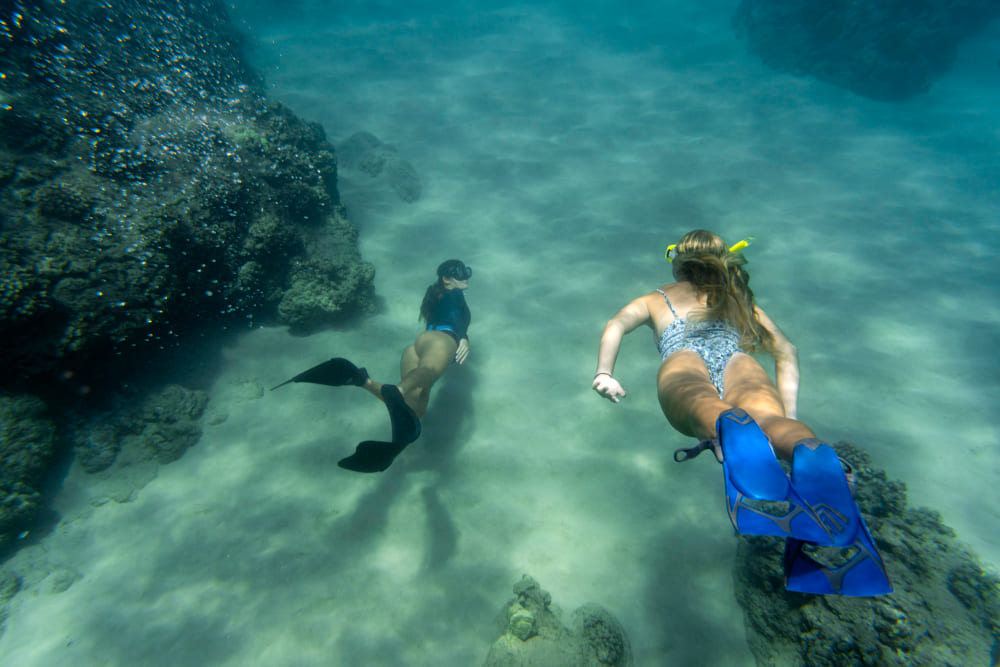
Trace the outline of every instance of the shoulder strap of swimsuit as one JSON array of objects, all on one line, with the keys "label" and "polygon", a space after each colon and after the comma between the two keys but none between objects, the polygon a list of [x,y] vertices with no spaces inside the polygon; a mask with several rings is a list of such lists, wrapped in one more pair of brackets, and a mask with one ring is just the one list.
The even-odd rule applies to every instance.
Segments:
[{"label": "shoulder strap of swimsuit", "polygon": [[660,289],[656,289],[655,291],[659,292],[664,298],[667,304],[675,318],[679,317],[674,307],[664,291]]}]

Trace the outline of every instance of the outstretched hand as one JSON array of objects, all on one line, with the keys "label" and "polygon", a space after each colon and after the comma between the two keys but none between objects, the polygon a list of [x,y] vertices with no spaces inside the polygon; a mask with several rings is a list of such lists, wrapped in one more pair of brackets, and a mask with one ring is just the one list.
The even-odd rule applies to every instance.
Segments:
[{"label": "outstretched hand", "polygon": [[467,357],[469,353],[469,346],[468,339],[463,338],[459,343],[455,356],[455,361],[459,364],[463,364]]},{"label": "outstretched hand", "polygon": [[600,395],[616,403],[620,402],[620,399],[626,397],[626,392],[618,381],[608,374],[602,373],[594,377],[592,388]]}]

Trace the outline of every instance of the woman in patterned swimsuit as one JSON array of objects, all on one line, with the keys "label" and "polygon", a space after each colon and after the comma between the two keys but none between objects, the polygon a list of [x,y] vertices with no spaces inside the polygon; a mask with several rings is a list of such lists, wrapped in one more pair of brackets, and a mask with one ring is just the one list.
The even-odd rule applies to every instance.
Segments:
[{"label": "woman in patterned swimsuit", "polygon": [[[811,429],[795,419],[799,377],[796,348],[754,301],[742,255],[728,250],[723,240],[711,231],[695,230],[682,237],[672,258],[675,281],[629,303],[608,322],[601,340],[593,390],[616,403],[627,394],[612,373],[623,336],[645,324],[655,331],[662,360],[657,379],[659,403],[670,424],[683,434],[705,440],[717,437],[716,422],[721,413],[732,408],[742,408],[753,418],[770,439],[778,455],[791,459],[795,443],[815,436]],[[762,366],[748,352],[765,351],[774,358],[777,384],[773,383]]]}]

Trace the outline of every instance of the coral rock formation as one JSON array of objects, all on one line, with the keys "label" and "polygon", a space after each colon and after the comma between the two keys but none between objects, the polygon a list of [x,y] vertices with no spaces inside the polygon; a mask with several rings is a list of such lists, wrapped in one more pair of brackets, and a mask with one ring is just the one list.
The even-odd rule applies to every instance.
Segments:
[{"label": "coral rock formation", "polygon": [[608,666],[625,667],[632,664],[631,646],[623,628],[609,612],[596,604],[583,605],[573,613],[573,630],[564,626],[550,607],[552,602],[550,594],[542,589],[533,578],[525,575],[514,587],[515,598],[507,602],[497,621],[500,636],[491,647],[483,667],[601,667]]}]

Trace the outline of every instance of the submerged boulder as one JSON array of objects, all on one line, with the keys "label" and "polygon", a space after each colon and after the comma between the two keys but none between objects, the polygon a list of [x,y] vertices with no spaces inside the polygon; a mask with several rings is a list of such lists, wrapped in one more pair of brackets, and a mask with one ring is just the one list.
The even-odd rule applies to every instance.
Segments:
[{"label": "submerged boulder", "polygon": [[153,392],[142,400],[131,403],[111,413],[94,417],[77,428],[75,448],[78,461],[85,472],[94,473],[105,471],[114,464],[123,450],[127,452],[130,463],[153,461],[160,464],[169,463],[179,458],[200,439],[202,431],[201,421],[209,399],[205,392],[176,385],[168,385]]},{"label": "submerged boulder", "polygon": [[420,198],[422,191],[421,179],[412,164],[401,156],[395,147],[384,143],[371,133],[361,131],[352,135],[336,146],[343,167],[357,171],[375,182],[384,181],[399,199],[407,203],[416,202]]},{"label": "submerged boulder", "polygon": [[927,91],[951,66],[959,43],[1000,14],[1000,4],[993,0],[846,0],[835,2],[819,2],[812,0],[742,0],[734,15],[734,25],[752,51],[771,67],[796,74],[811,76],[877,100],[902,100]]},{"label": "submerged boulder", "polygon": [[581,606],[572,615],[573,630],[565,626],[551,608],[552,598],[531,576],[525,575],[513,588],[516,597],[507,602],[497,619],[497,628],[500,634],[490,649],[483,667],[625,667],[632,664],[631,646],[624,629],[611,613],[602,607],[592,603]]}]

